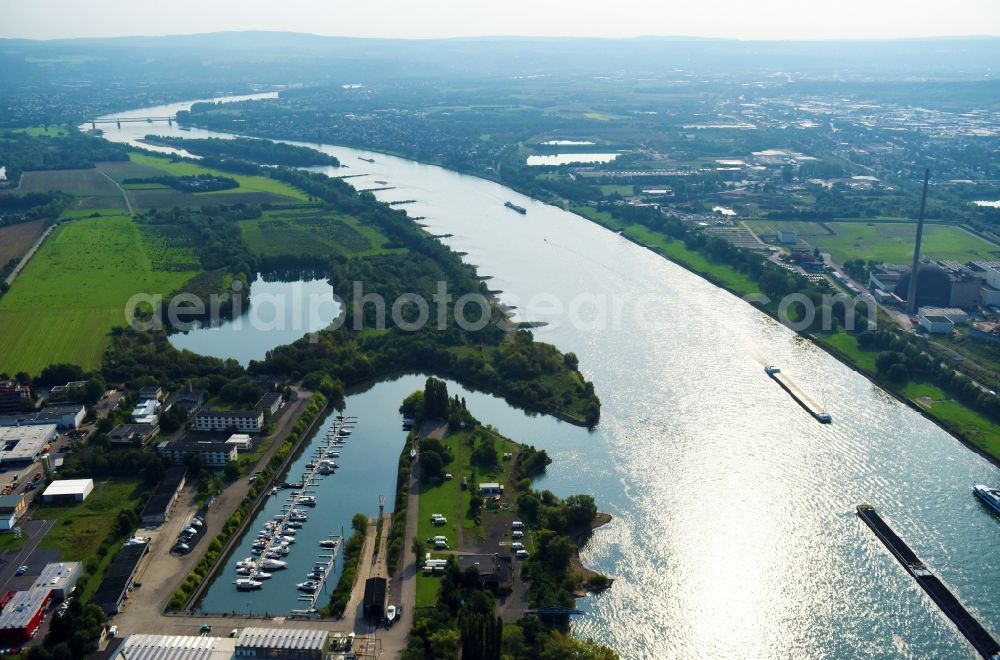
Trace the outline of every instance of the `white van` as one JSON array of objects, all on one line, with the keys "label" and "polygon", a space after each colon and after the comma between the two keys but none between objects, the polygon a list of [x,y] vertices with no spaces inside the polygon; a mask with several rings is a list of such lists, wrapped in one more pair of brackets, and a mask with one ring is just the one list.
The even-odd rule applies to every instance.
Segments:
[{"label": "white van", "polygon": [[516,557],[519,559],[524,559],[528,558],[529,554],[526,550],[522,549],[516,551]]},{"label": "white van", "polygon": [[524,546],[523,543],[519,542],[514,542],[511,545],[511,549],[514,551],[524,550]]},{"label": "white van", "polygon": [[515,530],[521,530],[525,527],[524,526],[523,522],[519,521],[513,521],[511,524],[511,528]]}]

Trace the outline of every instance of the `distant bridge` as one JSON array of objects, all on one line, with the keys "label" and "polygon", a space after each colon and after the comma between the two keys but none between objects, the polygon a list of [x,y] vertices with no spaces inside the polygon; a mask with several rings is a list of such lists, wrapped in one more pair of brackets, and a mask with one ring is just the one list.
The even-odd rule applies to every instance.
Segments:
[{"label": "distant bridge", "polygon": [[176,115],[172,116],[159,116],[137,117],[107,118],[89,119],[85,122],[92,124],[92,129],[96,130],[97,124],[115,124],[120,128],[123,123],[146,123],[161,122],[165,121],[171,125],[176,118]]}]

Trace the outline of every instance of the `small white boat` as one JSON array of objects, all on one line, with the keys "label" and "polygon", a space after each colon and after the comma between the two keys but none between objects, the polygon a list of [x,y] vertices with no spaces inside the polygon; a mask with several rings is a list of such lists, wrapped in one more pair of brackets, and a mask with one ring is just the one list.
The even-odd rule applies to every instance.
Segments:
[{"label": "small white boat", "polygon": [[312,580],[308,580],[301,583],[296,584],[298,590],[308,593],[313,593],[318,589],[318,584]]},{"label": "small white boat", "polygon": [[396,607],[393,605],[389,605],[386,611],[386,619],[387,623],[393,622],[396,617]]},{"label": "small white boat", "polygon": [[270,573],[261,571],[257,571],[250,575],[251,579],[257,580],[270,579],[273,575]]},{"label": "small white boat", "polygon": [[234,583],[238,591],[250,591],[260,589],[262,586],[262,582],[248,578],[242,578],[236,580]]},{"label": "small white boat", "polygon": [[324,548],[337,548],[337,541],[333,539],[325,539],[320,541],[320,546]]},{"label": "small white boat", "polygon": [[268,571],[279,570],[287,568],[287,563],[283,561],[273,558],[266,558],[261,562],[260,567]]},{"label": "small white boat", "polygon": [[296,529],[300,529],[302,526],[301,522],[293,520],[288,521],[285,525],[286,528],[295,530]]},{"label": "small white boat", "polygon": [[317,505],[317,500],[315,496],[303,496],[298,498],[297,504],[305,506],[314,507]]},{"label": "small white boat", "polygon": [[280,537],[280,539],[283,543],[292,544],[294,544],[295,540],[296,539],[292,536],[284,536]]}]

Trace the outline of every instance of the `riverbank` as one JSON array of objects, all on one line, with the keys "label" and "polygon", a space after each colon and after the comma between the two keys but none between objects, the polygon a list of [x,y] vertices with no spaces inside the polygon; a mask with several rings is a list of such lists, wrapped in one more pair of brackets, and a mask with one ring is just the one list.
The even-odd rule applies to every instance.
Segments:
[{"label": "riverbank", "polygon": [[578,589],[574,595],[577,599],[600,593],[611,587],[615,580],[586,566],[580,556],[580,552],[587,544],[595,531],[601,527],[610,523],[614,519],[609,513],[598,512],[591,522],[589,528],[573,536],[573,541],[577,549],[570,561],[570,571],[580,585],[587,589]]},{"label": "riverbank", "polygon": [[[955,417],[960,415],[965,417],[974,416],[981,419],[987,425],[993,424],[974,410],[949,396],[946,401],[961,410],[956,415],[944,416],[935,413],[932,406],[923,405],[900,390],[877,378],[867,370],[864,364],[848,353],[840,350],[815,334],[805,331],[796,331],[797,335],[807,340],[862,376],[900,402],[908,406],[957,439],[962,444],[1000,468],[1000,436],[981,445],[963,430]],[[725,290],[740,297],[760,291],[733,287],[725,281],[687,263],[677,253],[666,254],[659,246],[647,243],[615,223],[609,223],[595,217],[591,217],[571,207],[568,211],[579,217],[612,231],[633,243],[646,249]],[[780,323],[780,319],[774,309],[749,302],[757,309]],[[687,252],[704,261],[700,254],[686,248],[679,241],[672,241],[679,246],[677,252]],[[725,264],[713,264],[718,268],[732,270]],[[908,386],[920,387],[920,383],[909,383]],[[848,334],[842,331],[837,334]]]}]

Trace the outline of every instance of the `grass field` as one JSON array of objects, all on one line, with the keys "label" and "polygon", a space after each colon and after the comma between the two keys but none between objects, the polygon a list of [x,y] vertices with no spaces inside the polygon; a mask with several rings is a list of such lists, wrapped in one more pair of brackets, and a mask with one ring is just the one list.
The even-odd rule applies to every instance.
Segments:
[{"label": "grass field", "polygon": [[351,216],[336,214],[313,207],[304,206],[300,208],[266,211],[261,218],[239,222],[243,239],[254,253],[264,256],[279,255],[316,255],[321,256],[339,253],[345,256],[367,256],[390,251],[383,248],[388,239],[372,227],[366,226]]},{"label": "grass field", "polygon": [[[209,174],[231,178],[239,183],[239,192],[248,193],[267,193],[300,201],[308,201],[308,195],[282,182],[263,176],[251,176],[229,173],[203,167],[193,163],[183,162],[173,162],[166,158],[135,153],[131,153],[130,160],[134,163],[156,169],[174,176],[193,176],[203,174]],[[203,203],[213,203],[203,198],[222,195],[231,195],[234,191],[219,191],[215,192],[198,193],[197,197],[203,199]]]},{"label": "grass field", "polygon": [[14,132],[24,133],[36,137],[46,136],[49,137],[61,137],[70,135],[69,130],[65,125],[51,125],[47,126],[34,126],[14,129]]},{"label": "grass field", "polygon": [[661,234],[639,224],[625,224],[613,218],[610,213],[583,206],[573,207],[573,211],[615,231],[620,231],[627,237],[643,245],[654,247],[672,260],[683,265],[694,272],[739,295],[759,293],[759,288],[753,280],[725,264],[718,264],[711,262],[697,252],[687,249],[682,242],[669,240]]},{"label": "grass field", "polygon": [[20,258],[35,242],[44,230],[44,220],[37,220],[30,222],[17,224],[4,227],[0,227],[0,267],[13,259]]},{"label": "grass field", "polygon": [[142,491],[139,480],[95,481],[94,491],[83,502],[66,505],[42,504],[32,514],[33,519],[55,520],[55,524],[42,541],[40,547],[59,551],[61,559],[85,561],[96,553],[98,547],[115,526],[118,514],[123,509],[134,509],[139,502]]},{"label": "grass field", "polygon": [[[911,223],[884,223],[834,222],[826,224],[835,233],[831,234],[819,223],[795,221],[751,221],[747,223],[754,232],[765,239],[772,236],[778,231],[794,231],[801,239],[830,253],[837,263],[856,258],[891,263],[907,263],[911,260],[916,226]],[[1000,254],[1000,248],[957,227],[941,225],[930,225],[925,227],[922,243],[922,254],[936,259],[966,261],[981,259],[993,260]]]},{"label": "grass field", "polygon": [[98,366],[111,328],[125,324],[124,307],[129,297],[135,293],[166,294],[178,288],[196,273],[155,270],[154,264],[173,263],[186,259],[194,263],[193,257],[145,240],[138,228],[128,216],[103,216],[96,218],[83,218],[60,227],[45,243],[0,302],[0,367],[0,371],[15,373],[22,370],[35,374],[50,363],[69,362],[90,369]]}]

